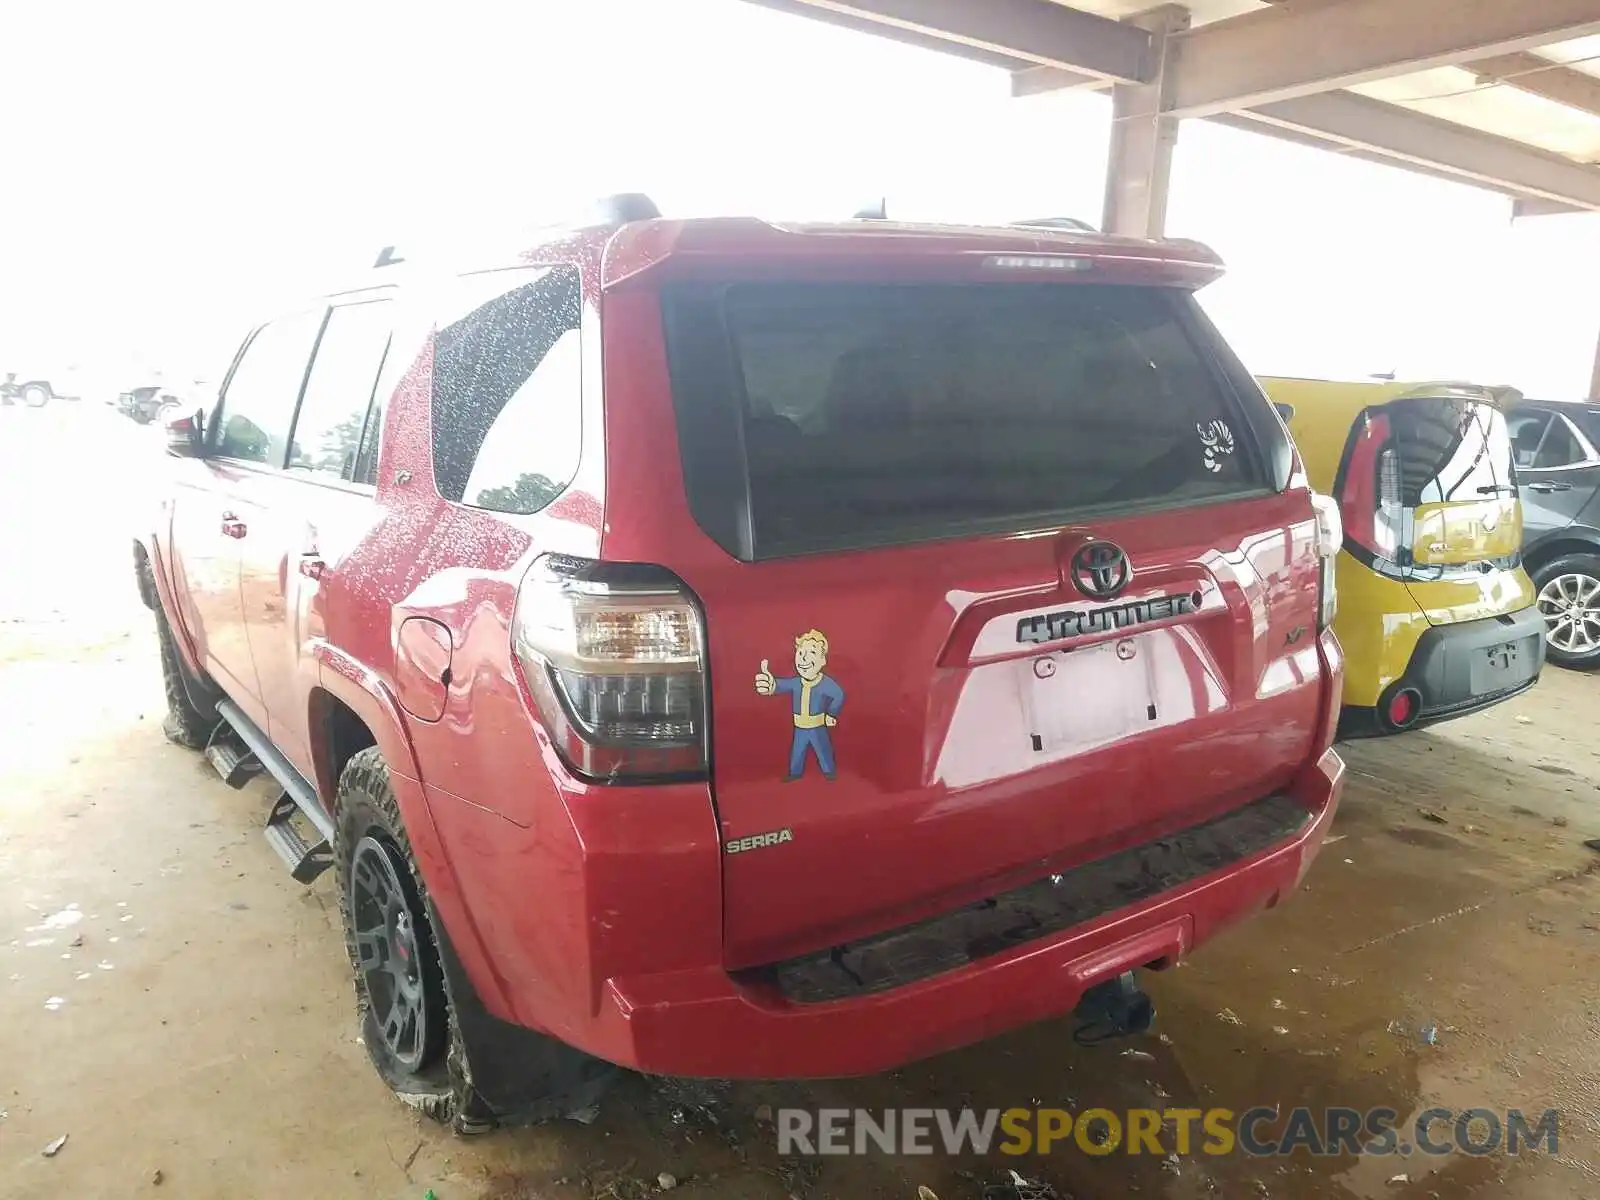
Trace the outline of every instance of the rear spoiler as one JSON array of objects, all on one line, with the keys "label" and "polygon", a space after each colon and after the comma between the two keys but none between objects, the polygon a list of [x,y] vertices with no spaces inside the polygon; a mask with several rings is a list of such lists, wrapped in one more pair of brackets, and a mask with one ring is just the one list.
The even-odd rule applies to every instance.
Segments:
[{"label": "rear spoiler", "polygon": [[1490,404],[1498,408],[1505,409],[1521,402],[1525,396],[1517,389],[1507,385],[1483,385],[1455,382],[1434,382],[1415,386],[1400,395],[1395,399],[1417,399],[1424,398],[1449,399]]}]

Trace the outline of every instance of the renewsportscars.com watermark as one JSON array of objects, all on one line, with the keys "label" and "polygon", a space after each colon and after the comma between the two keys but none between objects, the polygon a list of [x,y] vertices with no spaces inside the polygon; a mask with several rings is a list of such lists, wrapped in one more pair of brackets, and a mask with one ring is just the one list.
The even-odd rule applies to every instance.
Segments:
[{"label": "renewsportscars.com watermark", "polygon": [[779,1108],[774,1114],[780,1155],[949,1154],[1047,1154],[1064,1150],[1098,1156],[1117,1154],[1289,1156],[1301,1152],[1312,1156],[1517,1155],[1529,1150],[1556,1156],[1559,1144],[1559,1111],[1549,1108],[1531,1118],[1521,1110],[1431,1108],[1408,1120],[1394,1109],[1258,1107],[1245,1110],[1185,1108],[1111,1110],[1095,1107],[1076,1113],[1060,1108],[958,1109],[909,1108],[876,1110]]}]

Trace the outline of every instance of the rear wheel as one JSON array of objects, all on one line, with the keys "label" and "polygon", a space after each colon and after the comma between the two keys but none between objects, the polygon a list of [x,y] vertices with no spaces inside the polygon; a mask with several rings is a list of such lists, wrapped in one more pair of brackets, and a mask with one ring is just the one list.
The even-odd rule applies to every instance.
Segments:
[{"label": "rear wheel", "polygon": [[39,408],[45,406],[52,397],[51,389],[47,385],[40,383],[30,383],[22,387],[20,395],[23,402],[27,407]]},{"label": "rear wheel", "polygon": [[1542,565],[1533,574],[1541,616],[1545,620],[1547,657],[1552,663],[1572,669],[1600,669],[1600,555],[1579,553],[1564,556]]},{"label": "rear wheel", "polygon": [[341,773],[337,798],[335,865],[348,954],[354,975],[359,1020],[366,1049],[380,1076],[397,1096],[439,1120],[450,1120],[456,1108],[447,1060],[451,1018],[438,953],[421,880],[381,754],[375,747],[355,753]]},{"label": "rear wheel", "polygon": [[434,927],[432,909],[380,750],[372,746],[354,754],[341,772],[336,797],[334,865],[363,1041],[377,1072],[398,1098],[462,1134],[482,1133],[505,1122],[541,1121],[579,1112],[596,1103],[616,1074],[616,1068],[531,1029],[501,1021],[487,1013],[454,953],[447,931]]}]

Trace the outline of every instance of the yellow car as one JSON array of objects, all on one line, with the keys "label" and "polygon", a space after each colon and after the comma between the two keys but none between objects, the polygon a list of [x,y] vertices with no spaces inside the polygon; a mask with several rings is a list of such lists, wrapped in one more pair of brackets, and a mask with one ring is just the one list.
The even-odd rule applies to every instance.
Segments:
[{"label": "yellow car", "polygon": [[1536,683],[1544,662],[1544,624],[1536,605],[1536,591],[1520,563],[1521,509],[1504,406],[1518,398],[1514,390],[1452,383],[1343,382],[1263,377],[1262,384],[1296,439],[1313,487],[1339,501],[1345,542],[1336,562],[1338,610],[1333,626],[1346,655],[1342,737],[1397,733],[1482,709],[1522,692]]}]

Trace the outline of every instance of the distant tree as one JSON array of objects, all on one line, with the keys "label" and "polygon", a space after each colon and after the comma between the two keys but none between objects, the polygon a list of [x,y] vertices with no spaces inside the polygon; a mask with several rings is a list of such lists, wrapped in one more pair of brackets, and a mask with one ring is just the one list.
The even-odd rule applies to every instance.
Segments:
[{"label": "distant tree", "polygon": [[477,507],[511,513],[532,513],[541,510],[554,500],[562,487],[541,473],[528,473],[520,476],[514,486],[482,489],[470,503]]},{"label": "distant tree", "polygon": [[365,419],[365,413],[355,413],[322,434],[314,451],[297,436],[290,457],[290,465],[341,474],[347,463],[352,463],[358,451]]}]

